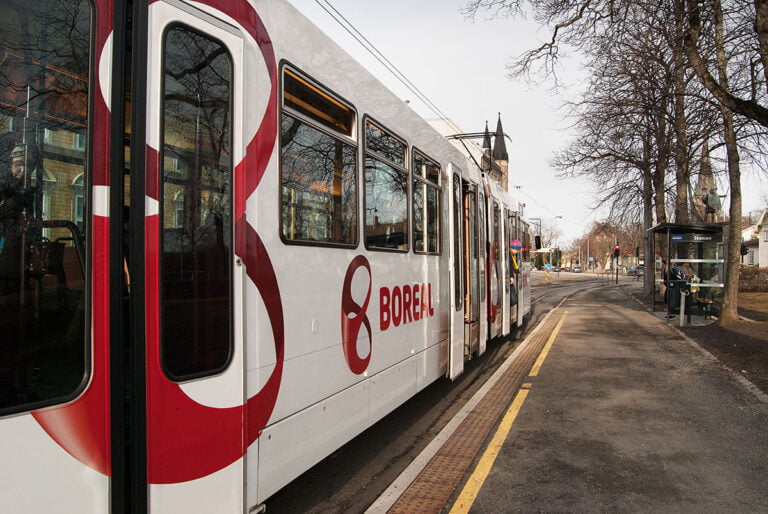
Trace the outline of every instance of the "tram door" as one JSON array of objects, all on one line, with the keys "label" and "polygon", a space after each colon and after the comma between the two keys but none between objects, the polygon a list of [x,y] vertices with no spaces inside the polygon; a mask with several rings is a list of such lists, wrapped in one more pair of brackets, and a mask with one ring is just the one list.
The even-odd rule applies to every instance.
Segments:
[{"label": "tram door", "polygon": [[478,222],[477,226],[478,238],[478,265],[479,271],[480,307],[478,315],[479,319],[479,337],[478,354],[482,355],[485,351],[489,332],[487,311],[490,300],[490,291],[488,279],[489,273],[489,262],[488,257],[490,249],[489,241],[488,212],[488,198],[482,188],[478,188],[477,201],[478,211]]},{"label": "tram door", "polygon": [[479,352],[480,334],[481,292],[480,261],[479,249],[480,243],[480,234],[478,229],[480,225],[478,200],[478,193],[476,187],[472,184],[465,182],[463,188],[463,234],[462,243],[463,247],[464,287],[464,353],[469,358],[474,353]]},{"label": "tram door", "polygon": [[243,158],[243,39],[239,30],[187,4],[172,0],[149,3],[147,29],[146,168],[143,200],[132,206],[132,211],[144,212],[146,381],[146,482],[149,510],[153,513],[190,512],[243,512],[246,439],[242,431],[245,424],[244,362],[242,306],[243,268],[235,258],[234,237],[236,181],[235,168]]},{"label": "tram door", "polygon": [[452,243],[450,249],[452,266],[450,271],[452,292],[451,309],[451,330],[448,377],[453,380],[463,372],[464,360],[464,297],[463,236],[462,221],[464,216],[463,201],[462,179],[458,173],[453,173],[450,207],[451,217],[450,221],[451,239]]},{"label": "tram door", "polygon": [[502,322],[501,322],[503,313],[502,308],[503,282],[501,264],[501,211],[498,202],[491,200],[489,204],[490,227],[489,228],[489,249],[490,253],[488,257],[489,275],[489,306],[488,310],[489,326],[489,338],[493,338],[501,335]]}]

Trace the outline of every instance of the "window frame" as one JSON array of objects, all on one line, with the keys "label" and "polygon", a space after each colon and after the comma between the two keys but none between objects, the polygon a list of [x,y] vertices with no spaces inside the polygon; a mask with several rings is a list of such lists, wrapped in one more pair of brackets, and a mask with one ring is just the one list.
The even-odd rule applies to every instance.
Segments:
[{"label": "window frame", "polygon": [[[163,221],[165,217],[164,178],[165,171],[163,165],[166,155],[165,149],[166,123],[165,109],[166,73],[166,44],[169,31],[179,27],[218,44],[223,48],[230,63],[229,89],[230,95],[230,115],[228,119],[231,137],[231,144],[234,145],[234,136],[235,126],[234,122],[235,106],[234,75],[236,62],[228,46],[218,38],[181,21],[175,21],[164,27],[161,40],[159,132],[160,136],[160,145],[158,159],[161,164],[158,173],[158,217],[160,225],[158,232],[158,285],[159,293],[158,302],[159,320],[165,319],[164,309],[163,258]],[[230,232],[230,246],[228,254],[229,280],[229,350],[227,359],[217,368],[178,376],[170,372],[164,352],[164,329],[162,321],[159,328],[159,350],[161,367],[166,378],[175,383],[185,383],[222,374],[228,370],[234,360],[235,350],[235,329],[234,322],[235,300],[234,295],[235,275],[233,271],[235,239],[234,235],[235,185],[234,175],[235,171],[234,153],[230,154],[232,178],[229,182],[231,223]],[[172,199],[175,219],[175,198],[173,200]]]},{"label": "window frame", "polygon": [[[361,224],[360,207],[360,187],[362,182],[360,178],[360,145],[358,136],[359,130],[358,126],[359,114],[357,109],[353,104],[300,69],[287,60],[281,60],[278,66],[279,72],[279,107],[277,115],[278,131],[278,150],[279,154],[278,163],[277,212],[277,220],[279,237],[285,245],[351,249],[357,249],[360,245]],[[283,200],[282,196],[283,180],[283,169],[282,148],[283,138],[281,126],[283,114],[287,114],[312,128],[353,148],[355,165],[354,176],[355,193],[354,198],[355,207],[354,217],[357,222],[354,243],[346,243],[319,241],[311,241],[303,239],[291,239],[284,236],[283,229]],[[285,104],[284,89],[284,73],[286,69],[327,94],[334,99],[350,108],[354,118],[351,124],[351,136],[339,131],[334,132],[330,127]]]},{"label": "window frame", "polygon": [[[409,165],[409,158],[412,153],[407,140],[388,128],[367,113],[361,119],[362,155],[363,166],[361,170],[362,178],[363,213],[361,226],[365,250],[398,253],[404,254],[411,252],[412,246],[411,236],[412,232],[412,186]],[[404,173],[405,177],[407,190],[405,195],[406,205],[406,236],[407,248],[401,249],[369,245],[366,236],[366,216],[368,205],[365,163],[369,157]],[[385,157],[375,152],[368,150],[365,132],[365,127],[369,122],[404,145],[404,164],[401,166],[389,160]]]},{"label": "window frame", "polygon": [[[437,251],[422,250],[418,250],[416,244],[415,217],[415,213],[412,213],[411,234],[411,241],[414,253],[422,255],[442,255],[443,249],[443,214],[442,210],[443,204],[443,167],[437,160],[430,157],[416,146],[411,149],[411,180],[410,184],[411,190],[410,204],[415,207],[414,197],[416,193],[414,183],[419,182],[425,192],[430,188],[436,189],[438,203],[437,208],[437,218],[435,221],[437,228]],[[437,176],[438,184],[421,175],[416,173],[416,169],[415,162],[417,154],[423,159],[431,163],[436,166],[438,172]],[[424,234],[428,234],[427,225],[425,221],[423,230]]]}]

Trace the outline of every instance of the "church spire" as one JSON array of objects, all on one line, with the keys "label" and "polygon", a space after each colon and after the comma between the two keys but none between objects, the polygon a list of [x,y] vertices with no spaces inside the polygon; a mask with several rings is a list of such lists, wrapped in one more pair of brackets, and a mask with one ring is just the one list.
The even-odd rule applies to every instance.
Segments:
[{"label": "church spire", "polygon": [[482,146],[483,150],[488,150],[490,153],[491,147],[491,141],[487,119],[486,122],[485,131],[484,135],[483,142]]},{"label": "church spire", "polygon": [[[500,113],[499,113],[496,130],[493,149],[492,156],[495,161],[501,161],[499,160],[507,161],[509,160],[504,139],[504,135],[501,122]],[[486,129],[487,132],[487,126]]]}]

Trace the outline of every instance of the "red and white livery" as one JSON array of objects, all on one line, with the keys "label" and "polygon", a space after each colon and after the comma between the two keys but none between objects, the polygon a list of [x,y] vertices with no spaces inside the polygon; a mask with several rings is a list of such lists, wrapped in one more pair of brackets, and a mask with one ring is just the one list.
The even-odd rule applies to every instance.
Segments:
[{"label": "red and white livery", "polygon": [[284,0],[123,1],[119,0],[0,0],[0,442],[0,501],[7,512],[249,512],[290,481],[439,378],[459,376],[467,359],[483,353],[489,340],[510,334],[530,310],[530,277],[525,255],[529,240],[521,205],[500,187],[486,180],[467,158]]}]

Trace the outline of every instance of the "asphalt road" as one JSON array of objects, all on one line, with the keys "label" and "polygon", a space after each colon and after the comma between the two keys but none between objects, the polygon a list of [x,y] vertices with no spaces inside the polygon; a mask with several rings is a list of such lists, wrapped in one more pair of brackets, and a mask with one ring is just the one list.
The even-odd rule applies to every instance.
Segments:
[{"label": "asphalt road", "polygon": [[558,276],[552,275],[550,284],[543,284],[544,272],[534,272],[533,277],[533,302],[532,313],[525,325],[509,340],[492,342],[483,356],[466,363],[463,375],[453,382],[446,379],[438,380],[385,418],[298,478],[266,501],[267,512],[364,512],[389,485],[440,431],[443,427],[483,384],[546,313],[566,296],[580,290],[601,284],[599,280],[588,274],[562,273]]}]

